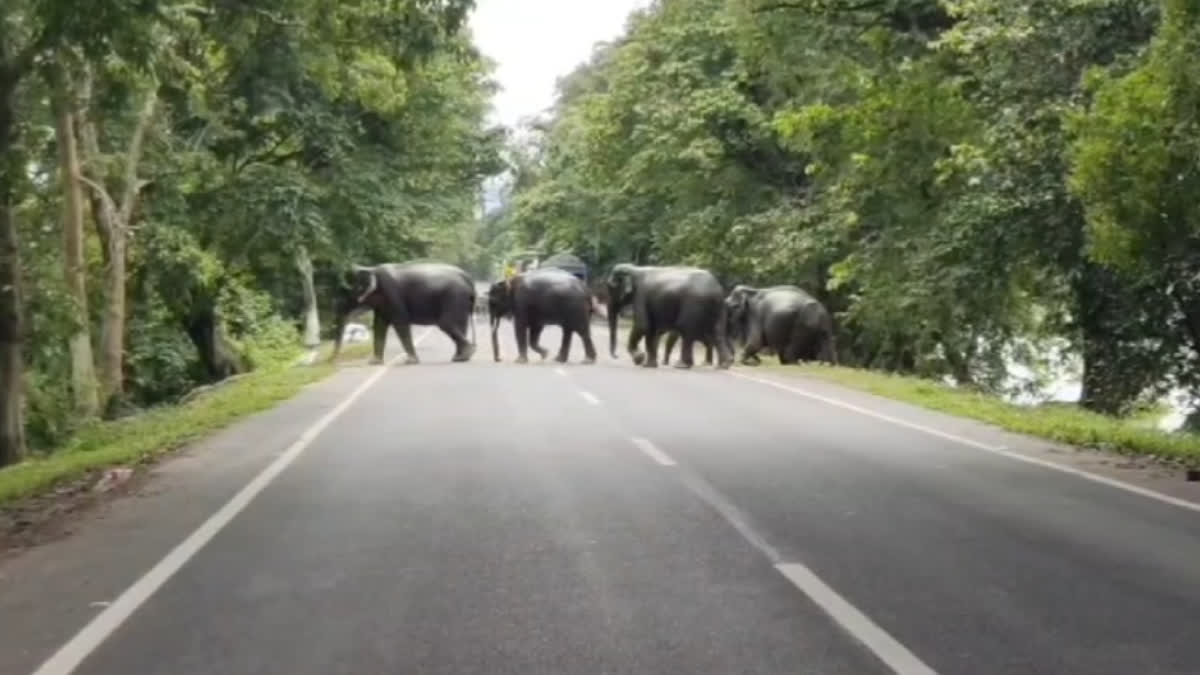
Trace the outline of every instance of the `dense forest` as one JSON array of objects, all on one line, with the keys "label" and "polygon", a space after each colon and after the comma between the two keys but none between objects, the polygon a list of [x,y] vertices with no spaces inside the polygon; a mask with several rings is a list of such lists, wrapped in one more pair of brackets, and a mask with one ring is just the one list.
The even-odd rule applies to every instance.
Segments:
[{"label": "dense forest", "polygon": [[[198,386],[294,357],[326,334],[329,294],[345,265],[430,257],[458,264],[486,280],[497,262],[528,252],[573,251],[599,272],[620,261],[704,265],[727,284],[796,283],[818,296],[835,315],[841,363],[937,378],[1002,394],[1014,362],[1038,368],[1061,350],[1082,364],[1082,406],[1118,416],[1172,388],[1200,392],[1200,121],[1200,6],[1189,0],[657,0],[631,16],[625,32],[560,81],[554,109],[515,133],[487,124],[493,81],[465,26],[473,1],[147,0],[9,0],[0,14],[0,465],[60,444],[83,425],[177,399]],[[500,208],[477,219],[482,180],[505,172],[509,178]]]},{"label": "dense forest", "polygon": [[472,266],[478,262],[475,215],[481,178],[500,172],[504,131],[485,126],[493,82],[465,27],[471,0],[420,1],[194,0],[189,2],[105,0],[6,0],[0,7],[0,333],[0,465],[63,442],[90,420],[110,418],[175,399],[200,385],[296,356],[302,344],[316,345],[328,312],[329,290],[346,264],[433,257]]},{"label": "dense forest", "polygon": [[560,81],[556,106],[516,138],[513,180],[503,210],[489,218],[488,231],[512,249],[572,250],[601,270],[618,261],[707,266],[727,284],[797,283],[816,295],[835,313],[842,364],[941,378],[986,391],[1002,390],[1012,363],[1043,364],[1058,349],[1081,363],[1082,406],[1106,414],[1121,414],[1170,388],[1197,391],[1200,338],[1200,200],[1200,5],[1192,0],[659,0],[630,18],[625,32]]}]

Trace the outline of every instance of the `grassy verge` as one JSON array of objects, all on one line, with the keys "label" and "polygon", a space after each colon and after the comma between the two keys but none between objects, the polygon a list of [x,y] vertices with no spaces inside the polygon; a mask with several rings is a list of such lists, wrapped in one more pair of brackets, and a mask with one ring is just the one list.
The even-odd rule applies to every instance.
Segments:
[{"label": "grassy verge", "polygon": [[1073,404],[1051,403],[1039,406],[1025,406],[1008,403],[993,396],[957,389],[934,381],[857,369],[814,365],[784,366],[771,364],[768,368],[777,372],[802,374],[939,411],[992,424],[1007,430],[1078,446],[1125,454],[1151,457],[1191,467],[1200,467],[1200,436],[1165,432],[1156,429],[1145,414],[1122,419],[1111,418],[1086,411]]},{"label": "grassy verge", "polygon": [[[307,385],[322,379],[333,372],[334,366],[327,361],[333,347],[327,343],[319,349],[316,361],[311,365],[290,367],[282,365],[253,372],[199,394],[182,405],[162,406],[132,417],[109,422],[98,422],[82,430],[65,446],[45,455],[31,458],[21,463],[0,469],[0,506],[48,491],[62,483],[82,478],[91,472],[114,466],[143,463],[229,425],[242,418],[267,409],[293,396]],[[362,359],[370,355],[370,342],[344,346],[337,362]]]}]

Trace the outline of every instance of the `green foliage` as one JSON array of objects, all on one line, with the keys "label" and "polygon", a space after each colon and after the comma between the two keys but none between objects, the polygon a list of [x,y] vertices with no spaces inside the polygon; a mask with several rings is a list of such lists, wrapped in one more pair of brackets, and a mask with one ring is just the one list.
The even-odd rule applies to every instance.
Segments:
[{"label": "green foliage", "polygon": [[[98,362],[113,254],[101,217],[106,198],[120,211],[128,275],[124,298],[123,395],[111,402],[106,414],[118,417],[180,399],[193,389],[237,371],[272,369],[294,360],[301,350],[297,332],[306,308],[304,277],[313,275],[319,309],[326,309],[333,272],[350,262],[370,263],[434,255],[460,263],[483,257],[473,216],[481,178],[500,170],[504,131],[486,126],[491,66],[473,49],[464,21],[472,0],[318,3],[308,1],[93,3],[84,13],[69,2],[19,0],[0,9],[0,62],[23,67],[15,104],[20,119],[12,168],[29,159],[26,173],[15,169],[26,312],[27,428],[31,446],[42,451],[63,445],[90,422],[72,417],[67,337],[72,331],[62,264],[61,200],[55,128],[48,102],[51,83],[68,88],[76,103],[74,130],[84,164],[90,331]],[[140,154],[131,152],[140,132],[144,141]]]},{"label": "green foliage", "polygon": [[531,129],[532,143],[517,147],[511,197],[498,218],[516,237],[509,249],[573,250],[600,271],[618,261],[705,265],[729,284],[796,283],[812,291],[835,312],[840,357],[848,364],[941,378],[994,393],[1011,388],[1011,363],[1041,368],[1040,345],[1065,342],[1082,363],[1083,406],[1105,413],[1122,413],[1169,385],[1196,380],[1200,323],[1200,270],[1194,194],[1196,71],[1192,5],[1141,0],[896,0],[880,2],[733,0],[660,0],[631,17],[625,33],[559,82],[559,99],[551,116]]},{"label": "green foliage", "polygon": [[295,368],[263,370],[199,395],[179,407],[158,407],[137,415],[113,421],[94,423],[83,429],[54,453],[35,457],[25,462],[0,469],[0,506],[43,492],[57,485],[86,476],[89,472],[115,465],[148,463],[173,450],[249,415],[272,407],[298,393],[303,387],[331,373],[331,366],[319,365]]},{"label": "green foliage", "polygon": [[1200,212],[1195,199],[1200,185],[1196,162],[1200,145],[1200,66],[1194,60],[1200,41],[1200,14],[1193,3],[1165,1],[1162,24],[1141,63],[1128,72],[1091,70],[1089,80],[1095,95],[1091,106],[1071,119],[1074,137],[1071,187],[1086,208],[1091,258],[1156,291],[1162,310],[1154,318],[1160,345],[1155,356],[1164,357],[1165,370],[1183,385],[1200,391]]}]

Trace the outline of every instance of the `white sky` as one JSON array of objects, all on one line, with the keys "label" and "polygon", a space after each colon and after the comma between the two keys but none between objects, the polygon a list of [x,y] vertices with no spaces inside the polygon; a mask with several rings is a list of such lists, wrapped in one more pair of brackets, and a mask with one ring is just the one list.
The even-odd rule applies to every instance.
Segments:
[{"label": "white sky", "polygon": [[594,43],[619,36],[624,27],[625,19],[632,10],[647,5],[649,0],[478,0],[470,21],[477,47],[496,62],[495,77],[502,88],[493,101],[494,120],[511,127],[526,117],[536,115],[553,103],[556,80],[590,57]]}]

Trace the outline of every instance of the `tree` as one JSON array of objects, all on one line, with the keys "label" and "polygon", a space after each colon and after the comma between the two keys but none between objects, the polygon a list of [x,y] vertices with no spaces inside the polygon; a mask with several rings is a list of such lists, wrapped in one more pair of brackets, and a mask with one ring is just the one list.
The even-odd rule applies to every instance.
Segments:
[{"label": "tree", "polygon": [[71,54],[63,53],[58,56],[59,64],[46,66],[51,88],[52,112],[55,122],[55,142],[58,152],[60,182],[62,190],[63,270],[71,307],[72,333],[68,340],[71,362],[72,392],[76,412],[85,419],[96,416],[100,408],[99,391],[92,348],[86,279],[85,240],[84,187],[76,128],[80,107],[79,96],[86,98],[88,94],[78,90],[69,66]]},{"label": "tree", "polygon": [[[67,3],[19,1],[0,9],[0,83],[4,162],[0,183],[2,202],[0,284],[7,294],[0,302],[1,462],[15,461],[24,451],[26,431],[38,449],[60,445],[98,405],[110,416],[177,398],[196,385],[294,357],[299,327],[308,346],[318,340],[318,307],[345,264],[438,254],[466,261],[479,253],[472,218],[479,179],[498,170],[503,130],[485,128],[490,65],[473,50],[463,24],[470,0],[341,3],[331,8],[297,0],[269,0],[265,3],[94,2],[85,13]],[[45,221],[56,213],[58,245],[48,252]],[[29,404],[22,403],[24,376],[31,377]],[[91,333],[98,336],[97,353],[87,356]],[[98,393],[93,399],[86,383],[99,379]]]},{"label": "tree", "polygon": [[[705,265],[729,283],[795,283],[808,288],[835,312],[842,362],[954,380],[961,385],[1005,392],[1013,361],[1040,368],[1049,344],[1065,343],[1082,360],[1083,406],[1116,415],[1195,368],[1179,354],[1191,300],[1183,300],[1191,251],[1176,259],[1132,254],[1153,269],[1174,269],[1170,281],[1093,254],[1096,215],[1106,206],[1067,185],[1073,159],[1068,121],[1089,99],[1081,76],[1096,65],[1119,77],[1135,63],[1157,26],[1158,5],[1148,0],[890,0],[884,3],[829,0],[662,0],[631,16],[624,36],[596,48],[590,61],[560,81],[558,101],[550,119],[541,122],[504,218],[520,237],[513,245],[590,251],[594,269],[624,260]],[[1093,194],[1129,194],[1110,180]],[[1095,166],[1119,166],[1117,146]],[[1124,121],[1112,123],[1111,134],[1127,132]]]},{"label": "tree", "polygon": [[1070,184],[1085,208],[1091,259],[1124,278],[1156,291],[1155,301],[1168,312],[1159,316],[1160,340],[1158,354],[1175,379],[1195,391],[1200,390],[1200,211],[1195,198],[1200,182],[1195,160],[1200,149],[1200,69],[1194,58],[1200,43],[1200,9],[1192,2],[1165,0],[1162,5],[1161,25],[1140,65],[1125,73],[1097,68],[1091,72],[1090,83],[1095,95],[1090,107],[1073,118],[1073,159]]}]

